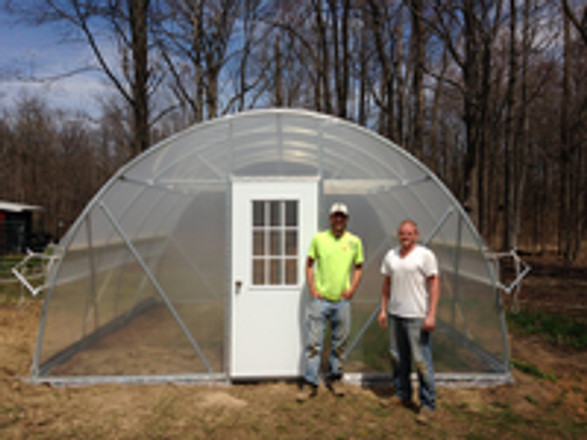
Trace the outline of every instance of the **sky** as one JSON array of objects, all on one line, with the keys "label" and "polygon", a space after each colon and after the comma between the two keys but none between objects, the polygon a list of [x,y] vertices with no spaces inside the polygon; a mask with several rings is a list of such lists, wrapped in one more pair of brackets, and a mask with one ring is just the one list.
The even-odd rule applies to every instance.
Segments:
[{"label": "sky", "polygon": [[63,43],[57,29],[46,26],[38,26],[34,27],[16,23],[10,18],[0,12],[0,109],[11,108],[20,94],[25,93],[42,96],[52,108],[62,108],[73,111],[84,110],[91,113],[95,111],[97,102],[96,97],[105,91],[105,81],[97,74],[79,74],[55,81],[36,81],[31,78],[45,79],[62,75],[75,69],[94,63],[94,59],[87,46],[83,44]]}]

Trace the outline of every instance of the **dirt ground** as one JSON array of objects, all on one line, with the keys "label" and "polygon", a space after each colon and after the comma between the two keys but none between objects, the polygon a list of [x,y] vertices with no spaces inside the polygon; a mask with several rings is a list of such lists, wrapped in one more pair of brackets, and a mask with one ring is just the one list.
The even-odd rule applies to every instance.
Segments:
[{"label": "dirt ground", "polygon": [[[425,427],[416,423],[414,414],[403,408],[383,408],[378,404],[385,390],[345,386],[346,396],[338,399],[321,388],[316,398],[303,404],[295,402],[296,386],[284,382],[227,386],[219,385],[103,385],[75,387],[32,386],[26,380],[36,339],[41,307],[41,300],[28,299],[22,304],[0,304],[0,439],[250,439],[352,439],[417,438],[440,439],[587,439],[587,352],[553,346],[542,337],[511,334],[511,355],[513,360],[540,368],[544,377],[513,370],[514,384],[488,388],[440,388],[438,398],[439,407],[431,423]],[[521,306],[539,310],[557,311],[582,320],[587,319],[587,263],[578,268],[565,268],[556,258],[527,258],[532,266],[531,275],[524,283],[520,297]]]}]

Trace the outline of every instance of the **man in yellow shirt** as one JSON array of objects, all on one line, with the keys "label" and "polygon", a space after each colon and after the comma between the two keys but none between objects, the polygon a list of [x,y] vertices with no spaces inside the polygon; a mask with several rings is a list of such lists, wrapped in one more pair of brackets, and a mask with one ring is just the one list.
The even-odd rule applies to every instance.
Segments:
[{"label": "man in yellow shirt", "polygon": [[[318,373],[321,361],[325,327],[329,321],[331,326],[331,350],[329,360],[329,370],[325,376],[325,384],[331,392],[340,397],[344,395],[339,385],[343,370],[342,359],[345,347],[349,337],[351,317],[350,310],[350,301],[356,290],[362,276],[363,248],[360,238],[346,230],[349,215],[347,206],[341,203],[336,203],[331,206],[329,217],[330,229],[315,234],[311,243],[306,265],[306,279],[312,298],[307,311],[307,332],[305,354],[305,367],[304,380],[297,401],[303,401],[316,395],[319,382]],[[354,266],[354,270],[351,279],[351,270]]]}]

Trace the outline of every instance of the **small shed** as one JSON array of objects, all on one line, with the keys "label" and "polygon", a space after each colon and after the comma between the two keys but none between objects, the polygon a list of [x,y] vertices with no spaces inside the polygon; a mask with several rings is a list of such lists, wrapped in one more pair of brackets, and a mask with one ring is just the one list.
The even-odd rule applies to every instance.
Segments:
[{"label": "small shed", "polygon": [[0,254],[19,253],[23,253],[29,245],[32,232],[33,218],[33,213],[42,210],[40,206],[9,202],[0,200]]},{"label": "small shed", "polygon": [[345,202],[350,210],[349,230],[363,238],[366,255],[363,280],[352,304],[353,324],[351,342],[348,346],[345,381],[365,382],[390,379],[386,332],[375,323],[380,299],[380,263],[386,251],[394,245],[398,224],[407,217],[418,222],[422,241],[437,253],[442,273],[438,328],[433,338],[438,380],[507,381],[510,377],[507,331],[493,266],[486,254],[487,248],[458,201],[431,171],[400,147],[372,131],[336,117],[303,110],[273,109],[248,111],[197,124],[157,144],[117,171],[93,198],[58,245],[59,262],[50,275],[32,370],[34,380],[61,382],[227,381],[295,378],[301,376],[303,341],[304,304],[309,298],[304,277],[304,263],[312,234],[328,226],[328,207],[335,201]]}]

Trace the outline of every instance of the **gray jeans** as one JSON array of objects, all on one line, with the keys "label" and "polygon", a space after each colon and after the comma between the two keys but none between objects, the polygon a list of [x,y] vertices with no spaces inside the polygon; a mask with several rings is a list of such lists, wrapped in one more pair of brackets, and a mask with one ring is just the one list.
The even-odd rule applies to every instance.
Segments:
[{"label": "gray jeans", "polygon": [[415,365],[419,382],[419,399],[421,405],[433,410],[436,408],[436,394],[431,345],[431,333],[422,330],[424,319],[418,318],[405,318],[393,315],[388,315],[390,338],[390,352],[393,371],[393,380],[397,395],[402,400],[411,400],[413,391],[410,377],[413,359]]}]

